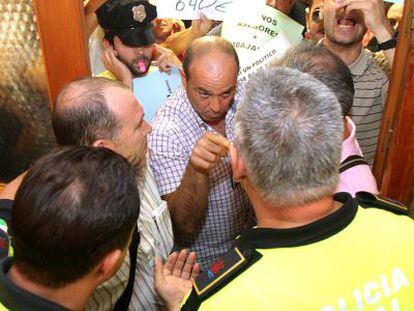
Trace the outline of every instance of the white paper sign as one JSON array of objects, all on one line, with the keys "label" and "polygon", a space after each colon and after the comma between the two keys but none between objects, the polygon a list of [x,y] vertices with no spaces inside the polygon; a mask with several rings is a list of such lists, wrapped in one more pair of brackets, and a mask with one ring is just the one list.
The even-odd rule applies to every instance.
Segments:
[{"label": "white paper sign", "polygon": [[253,16],[257,16],[265,4],[265,0],[254,0],[256,1],[248,0],[156,0],[157,12],[157,16],[160,18],[172,18],[190,20],[199,19],[199,13],[202,12],[210,19],[220,21],[231,18],[232,19],[237,18],[241,20],[250,20]]},{"label": "white paper sign", "polygon": [[299,24],[283,13],[266,5],[260,13],[260,18],[258,22],[254,24],[240,22],[224,21],[221,35],[232,43],[238,54],[242,66],[250,62],[252,55],[260,50],[268,42],[279,36],[282,32],[292,45],[298,44],[302,38],[302,34],[303,26]]},{"label": "white paper sign", "polygon": [[241,66],[238,79],[241,81],[247,81],[250,75],[251,75],[259,69],[263,67],[273,61],[283,56],[287,49],[289,49],[292,45],[282,31],[277,36],[269,41],[258,51],[250,55],[250,61],[247,63]]}]

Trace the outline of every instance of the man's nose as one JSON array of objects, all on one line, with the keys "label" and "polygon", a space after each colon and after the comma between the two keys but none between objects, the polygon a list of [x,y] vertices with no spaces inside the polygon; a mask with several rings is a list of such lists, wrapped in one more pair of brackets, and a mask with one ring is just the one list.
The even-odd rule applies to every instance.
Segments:
[{"label": "man's nose", "polygon": [[152,131],[152,126],[148,123],[145,121],[145,125],[147,129],[147,135],[151,133]]},{"label": "man's nose", "polygon": [[217,97],[216,96],[212,96],[210,100],[209,106],[212,112],[217,113],[220,111],[220,99]]},{"label": "man's nose", "polygon": [[136,48],[135,47],[134,51],[136,55],[142,55],[143,53],[143,49],[140,47]]}]

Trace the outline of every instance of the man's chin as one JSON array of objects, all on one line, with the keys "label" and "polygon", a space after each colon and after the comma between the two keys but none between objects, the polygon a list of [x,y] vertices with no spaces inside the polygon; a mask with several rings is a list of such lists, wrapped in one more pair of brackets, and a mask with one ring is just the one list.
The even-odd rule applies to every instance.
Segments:
[{"label": "man's chin", "polygon": [[353,46],[353,45],[362,43],[363,34],[362,37],[360,34],[356,34],[352,36],[346,36],[338,34],[333,35],[335,36],[329,36],[328,38],[329,40],[338,44],[344,45],[347,46]]},{"label": "man's chin", "polygon": [[203,119],[205,123],[206,123],[211,126],[213,126],[220,123],[221,122],[225,119],[223,116],[219,116],[221,117],[211,118],[205,118]]},{"label": "man's chin", "polygon": [[135,78],[137,78],[145,76],[148,72],[150,66],[149,62],[145,61],[145,70],[142,71],[134,65],[128,65],[129,68],[132,74]]}]

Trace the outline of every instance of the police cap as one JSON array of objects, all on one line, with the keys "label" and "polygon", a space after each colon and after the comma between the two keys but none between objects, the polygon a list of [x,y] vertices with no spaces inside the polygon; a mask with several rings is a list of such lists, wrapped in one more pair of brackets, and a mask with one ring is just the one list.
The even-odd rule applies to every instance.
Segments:
[{"label": "police cap", "polygon": [[152,29],[152,22],[157,16],[156,7],[147,1],[142,0],[138,1],[130,0],[108,0],[96,10],[97,18],[100,26],[104,29],[107,34],[114,36],[118,36],[124,44],[131,46],[142,46],[154,43],[154,35]]}]

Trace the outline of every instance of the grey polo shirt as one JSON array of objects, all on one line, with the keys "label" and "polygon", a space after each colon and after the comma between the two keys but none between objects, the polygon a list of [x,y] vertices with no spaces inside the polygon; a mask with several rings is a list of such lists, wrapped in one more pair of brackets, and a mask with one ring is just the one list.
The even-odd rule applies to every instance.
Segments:
[{"label": "grey polo shirt", "polygon": [[362,150],[364,156],[370,165],[372,166],[374,159],[377,146],[382,117],[388,88],[389,81],[388,76],[378,63],[371,52],[362,49],[359,57],[349,67],[353,77],[355,92],[353,106],[351,112],[351,116],[356,125],[356,136]]}]

